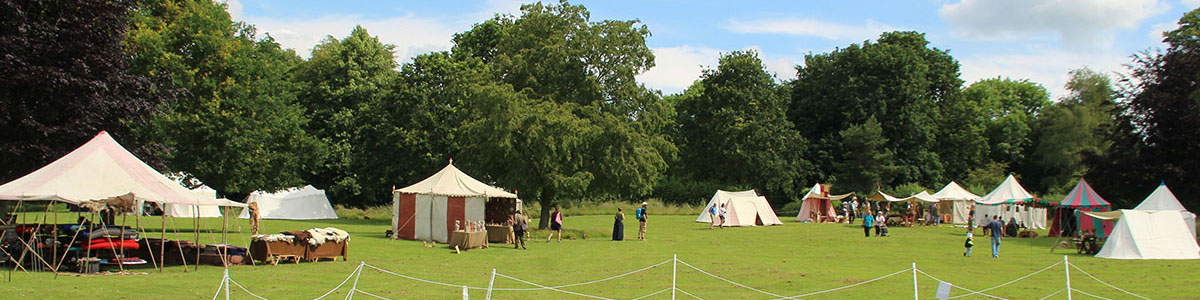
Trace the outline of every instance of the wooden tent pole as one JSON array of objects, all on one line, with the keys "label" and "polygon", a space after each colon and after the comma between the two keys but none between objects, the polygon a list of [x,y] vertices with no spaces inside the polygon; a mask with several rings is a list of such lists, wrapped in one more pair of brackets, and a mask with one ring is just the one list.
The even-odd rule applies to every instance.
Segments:
[{"label": "wooden tent pole", "polygon": [[[188,265],[186,262],[186,256],[183,252],[181,247],[177,247],[179,254],[180,252],[180,257],[184,267],[183,270],[185,273],[188,272],[187,267],[188,269]],[[179,233],[177,229],[177,223],[176,225],[173,217],[172,220],[172,229],[177,237],[178,235],[179,237]],[[197,250],[197,253],[199,253],[199,250]]]},{"label": "wooden tent pole", "polygon": [[[192,215],[194,215],[194,237],[197,245],[199,245],[199,220],[198,211]],[[197,259],[196,263],[194,265],[194,270],[198,271],[198,267],[200,263],[200,257],[201,251],[197,251],[196,255]],[[198,210],[198,205],[197,208]]]},{"label": "wooden tent pole", "polygon": [[159,272],[162,273],[165,268],[165,245],[167,240],[165,238],[165,231],[166,227],[165,223],[166,217],[165,211],[164,209],[161,215],[162,224],[161,228],[160,249],[160,257],[163,258],[159,261],[160,265],[159,268]]},{"label": "wooden tent pole", "polygon": [[[65,256],[67,255],[69,251],[65,251],[62,255],[58,260],[56,264],[55,269],[57,269],[61,268],[61,263],[65,260]],[[71,241],[67,244],[69,250],[69,246],[74,244],[74,243],[79,235],[75,233],[72,237]],[[78,225],[81,229],[83,224],[86,219],[84,219],[79,221]]]}]

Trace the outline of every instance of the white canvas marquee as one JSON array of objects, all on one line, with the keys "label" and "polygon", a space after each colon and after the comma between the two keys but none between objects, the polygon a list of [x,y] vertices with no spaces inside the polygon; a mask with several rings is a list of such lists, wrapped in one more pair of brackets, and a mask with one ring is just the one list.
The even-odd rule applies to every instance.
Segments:
[{"label": "white canvas marquee", "polygon": [[0,186],[0,200],[49,201],[57,201],[74,204],[79,204],[85,201],[110,199],[123,196],[132,198],[136,202],[146,201],[164,204],[201,205],[245,206],[235,202],[224,202],[199,196],[150,167],[118,143],[106,132],[101,132],[96,136],[78,148],[49,164],[29,174]]},{"label": "white canvas marquee", "polygon": [[725,204],[727,209],[725,223],[721,226],[726,226],[730,227],[737,226],[778,225],[783,225],[768,202],[765,197],[758,196],[754,190],[750,190],[738,192],[731,192],[718,190],[696,220],[698,222],[712,222],[708,208],[717,205]]},{"label": "white canvas marquee", "polygon": [[953,181],[931,196],[941,201],[939,209],[941,211],[951,213],[951,222],[955,224],[964,224],[968,222],[969,214],[971,207],[980,197],[972,193],[959,185]]},{"label": "white canvas marquee", "polygon": [[[251,193],[246,203],[258,203],[260,219],[278,219],[301,220],[324,219],[334,219],[338,218],[324,191],[309,185],[301,188],[293,188],[273,193],[258,191]],[[238,218],[249,219],[248,209],[244,209]]]},{"label": "white canvas marquee", "polygon": [[1181,216],[1187,226],[1192,237],[1196,237],[1196,215],[1186,210],[1186,209],[1170,190],[1165,183],[1161,183],[1153,192],[1138,205],[1133,210],[1146,211],[1171,210],[1181,212]]},{"label": "white canvas marquee", "polygon": [[448,165],[438,172],[415,184],[393,191],[393,199],[392,238],[403,239],[447,242],[451,231],[455,230],[455,226],[466,228],[469,222],[484,222],[487,198],[517,198],[517,195],[479,181],[466,174],[453,165],[451,161]]},{"label": "white canvas marquee", "polygon": [[1004,181],[989,193],[977,201],[975,220],[975,224],[987,224],[991,216],[1001,215],[1001,220],[1007,223],[1011,219],[1015,219],[1021,224],[1028,228],[1039,229],[1046,229],[1046,208],[1024,206],[1023,204],[1034,201],[1035,197],[1024,189],[1012,174],[1009,174]]},{"label": "white canvas marquee", "polygon": [[[214,218],[221,217],[222,215],[218,206],[208,205],[197,206],[174,204],[164,204],[163,213],[170,217],[191,218],[195,217],[208,218]],[[191,190],[191,192],[204,199],[210,199],[217,200],[217,191],[206,186],[201,186]],[[226,199],[219,199],[224,200],[229,201]]]},{"label": "white canvas marquee", "polygon": [[1200,259],[1200,247],[1197,243],[1194,235],[1190,234],[1183,220],[1182,211],[1178,210],[1121,210],[1121,216],[1110,235],[1096,257],[1120,259]]}]

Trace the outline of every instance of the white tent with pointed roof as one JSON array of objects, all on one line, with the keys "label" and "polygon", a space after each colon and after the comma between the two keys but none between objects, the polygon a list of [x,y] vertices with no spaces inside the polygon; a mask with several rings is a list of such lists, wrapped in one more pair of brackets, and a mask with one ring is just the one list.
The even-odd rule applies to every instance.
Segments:
[{"label": "white tent with pointed roof", "polygon": [[49,164],[29,174],[0,186],[0,200],[49,201],[59,201],[78,205],[84,201],[109,199],[121,196],[130,196],[135,201],[146,201],[167,204],[245,206],[238,203],[230,203],[207,199],[199,196],[150,167],[119,144],[106,132],[102,132],[78,148]]},{"label": "white tent with pointed roof", "polygon": [[393,191],[393,199],[392,238],[444,242],[448,241],[450,232],[459,228],[469,228],[469,223],[485,221],[486,215],[486,205],[488,198],[507,198],[516,199],[517,195],[479,181],[466,174],[453,165],[451,159],[447,166],[429,177],[415,184]]},{"label": "white tent with pointed roof", "polygon": [[991,221],[984,219],[999,215],[1004,222],[1014,219],[1019,223],[1027,227],[1037,229],[1046,229],[1046,208],[1028,207],[1022,205],[1037,199],[1027,191],[1023,187],[1012,174],[1009,174],[1003,182],[990,192],[975,202],[982,205],[976,206],[976,224],[986,224]]},{"label": "white tent with pointed roof", "polygon": [[[190,218],[194,217],[209,218],[214,218],[221,217],[222,214],[218,206],[208,205],[198,206],[174,204],[164,204],[163,214],[172,217]],[[204,199],[218,200],[217,191],[207,186],[202,185],[189,191]],[[230,200],[221,198],[219,200],[229,201]]]},{"label": "white tent with pointed roof", "polygon": [[[801,222],[818,222],[822,221],[829,222],[835,222],[837,214],[831,201],[843,199],[852,195],[854,193],[848,193],[840,195],[830,195],[830,184],[824,184],[816,183],[801,200],[802,204],[801,209],[797,216],[796,221]],[[814,220],[814,216],[821,220]]]},{"label": "white tent with pointed roof", "polygon": [[963,224],[968,222],[969,214],[971,207],[980,197],[962,187],[954,181],[952,181],[931,196],[941,201],[939,204],[939,210],[945,212],[950,212],[951,216],[951,223],[958,224]]},{"label": "white tent with pointed roof", "polygon": [[1163,181],[1149,196],[1148,196],[1138,205],[1133,209],[1141,211],[1153,211],[1164,210],[1179,211],[1193,238],[1196,238],[1196,229],[1195,214],[1188,211],[1175,196]]},{"label": "white tent with pointed roof", "polygon": [[709,223],[713,222],[708,209],[714,206],[718,207],[723,204],[726,206],[726,220],[722,226],[731,227],[738,226],[783,225],[765,197],[757,195],[754,190],[733,192],[718,190],[703,210],[695,222],[702,222]]},{"label": "white tent with pointed roof", "polygon": [[1177,210],[1119,210],[1121,216],[1101,250],[1097,253],[1096,257],[1120,259],[1200,259],[1200,247],[1197,243],[1195,235],[1188,232],[1182,215],[1185,211]]},{"label": "white tent with pointed roof", "polygon": [[[247,203],[258,203],[259,215],[261,219],[311,220],[316,219],[339,219],[324,191],[308,185],[301,188],[292,188],[271,193],[263,191],[255,191],[247,197]],[[249,219],[249,209],[244,209],[238,218]]]},{"label": "white tent with pointed roof", "polygon": [[706,206],[705,205],[695,222],[711,223],[712,219],[710,215],[709,208],[715,205],[719,210],[719,205],[728,203],[729,199],[736,197],[755,197],[759,196],[754,189],[743,191],[731,191],[717,190]]}]

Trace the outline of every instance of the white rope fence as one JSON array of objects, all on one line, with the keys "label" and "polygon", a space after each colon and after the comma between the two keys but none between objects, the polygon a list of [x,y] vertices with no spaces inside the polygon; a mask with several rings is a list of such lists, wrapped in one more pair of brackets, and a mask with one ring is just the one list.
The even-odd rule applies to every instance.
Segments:
[{"label": "white rope fence", "polygon": [[[461,289],[463,300],[468,299],[470,290],[487,291],[486,299],[490,300],[494,291],[520,292],[525,291],[552,291],[592,299],[613,300],[614,298],[566,290],[564,288],[594,284],[618,279],[654,269],[668,263],[681,264],[699,273],[738,287],[773,297],[771,300],[794,299],[847,289],[871,283],[908,272],[913,272],[913,288],[914,298],[918,296],[916,274],[921,274],[942,284],[968,292],[968,293],[945,298],[952,299],[973,296],[1007,300],[1007,298],[985,293],[1028,278],[1063,264],[1066,277],[1066,286],[1039,299],[1043,300],[1065,292],[1070,299],[1073,292],[1099,299],[1107,298],[1071,287],[1070,272],[1072,268],[1101,284],[1126,294],[1142,299],[1151,299],[1146,297],[1130,292],[1103,281],[1075,265],[1070,264],[1065,255],[1063,260],[1033,272],[1001,284],[980,290],[973,290],[940,279],[916,267],[915,263],[911,267],[871,279],[843,286],[791,296],[767,291],[734,281],[709,272],[677,258],[670,259],[635,270],[599,279],[582,282],[549,286],[522,279],[493,270],[487,287],[480,287],[430,280],[398,273],[362,262],[341,282],[331,290],[313,299],[318,300],[326,298],[352,282],[351,286],[344,299],[352,299],[357,294],[383,299],[387,298],[358,288],[359,279],[365,269],[369,268],[382,273],[423,283]],[[221,282],[212,300],[217,300],[223,293],[226,299],[230,299],[230,289],[235,286],[242,291],[255,298],[265,300],[266,298],[252,292],[230,277],[226,268]],[[672,300],[676,298],[676,292],[695,299],[704,299],[699,296],[676,286],[677,269],[673,267],[671,286],[631,299],[638,300],[665,293],[670,291]],[[496,277],[507,279],[535,287],[529,288],[495,287]]]}]

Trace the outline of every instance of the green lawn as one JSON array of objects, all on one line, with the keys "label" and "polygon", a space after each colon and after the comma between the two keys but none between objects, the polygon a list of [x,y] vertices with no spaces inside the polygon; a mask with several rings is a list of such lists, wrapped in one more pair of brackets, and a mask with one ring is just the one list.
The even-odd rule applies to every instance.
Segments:
[{"label": "green lawn", "polygon": [[[351,232],[350,261],[232,267],[230,277],[259,295],[274,299],[313,299],[334,287],[355,269],[360,261],[402,274],[449,283],[486,287],[492,270],[548,286],[596,280],[669,260],[673,255],[704,270],[760,290],[791,296],[852,284],[908,268],[914,261],[919,269],[960,286],[980,290],[1018,278],[1062,260],[1067,253],[1071,263],[1116,286],[1155,299],[1196,299],[1200,293],[1200,261],[1143,261],[1099,259],[1064,250],[1048,253],[1054,238],[1005,239],[1000,259],[992,259],[986,239],[978,239],[973,258],[962,258],[962,228],[940,227],[891,228],[892,238],[863,238],[860,228],[841,224],[797,224],[785,217],[783,226],[710,230],[707,225],[692,222],[695,216],[653,216],[647,242],[611,242],[607,236],[612,220],[609,216],[567,217],[566,228],[587,231],[590,239],[545,243],[545,233],[537,233],[526,252],[502,246],[456,254],[443,246],[428,249],[420,242],[391,240],[383,237],[390,220],[265,221],[264,232],[334,226]],[[203,266],[197,271],[172,266],[161,274],[146,266],[144,275],[72,277],[41,273],[13,273],[12,281],[3,283],[6,298],[82,298],[121,299],[212,298],[221,280],[222,267]],[[461,296],[461,288],[426,284],[367,269],[361,273],[358,289],[393,299],[447,299]],[[672,265],[668,263],[640,273],[605,282],[566,288],[571,291],[625,300],[671,287]],[[678,264],[677,287],[706,299],[767,299],[774,298],[715,279]],[[838,291],[811,296],[805,299],[906,299],[913,296],[912,272],[906,272],[886,279]],[[1037,299],[1065,286],[1062,265],[988,293],[1011,299]],[[1071,270],[1073,288],[1114,299],[1132,298]],[[495,291],[492,296],[501,299],[577,299],[581,297],[550,291]],[[933,299],[938,282],[919,274],[920,297]],[[244,232],[231,234],[234,245],[248,243],[247,224],[240,220],[230,227]],[[531,287],[509,279],[497,278],[496,287]],[[637,223],[630,218],[626,225],[626,238],[634,239]],[[160,218],[144,218],[141,224],[157,231]],[[220,235],[201,234],[201,243],[218,242]],[[203,220],[205,227],[220,229],[220,219]],[[191,227],[189,219],[174,220],[179,228]],[[252,298],[234,288],[233,299]],[[472,291],[470,297],[483,299],[484,291]],[[348,285],[332,295],[344,298]],[[648,299],[669,299],[669,291]],[[1049,299],[1067,299],[1061,293]],[[1076,300],[1089,298],[1076,292]],[[189,231],[178,234],[193,239]]]}]

